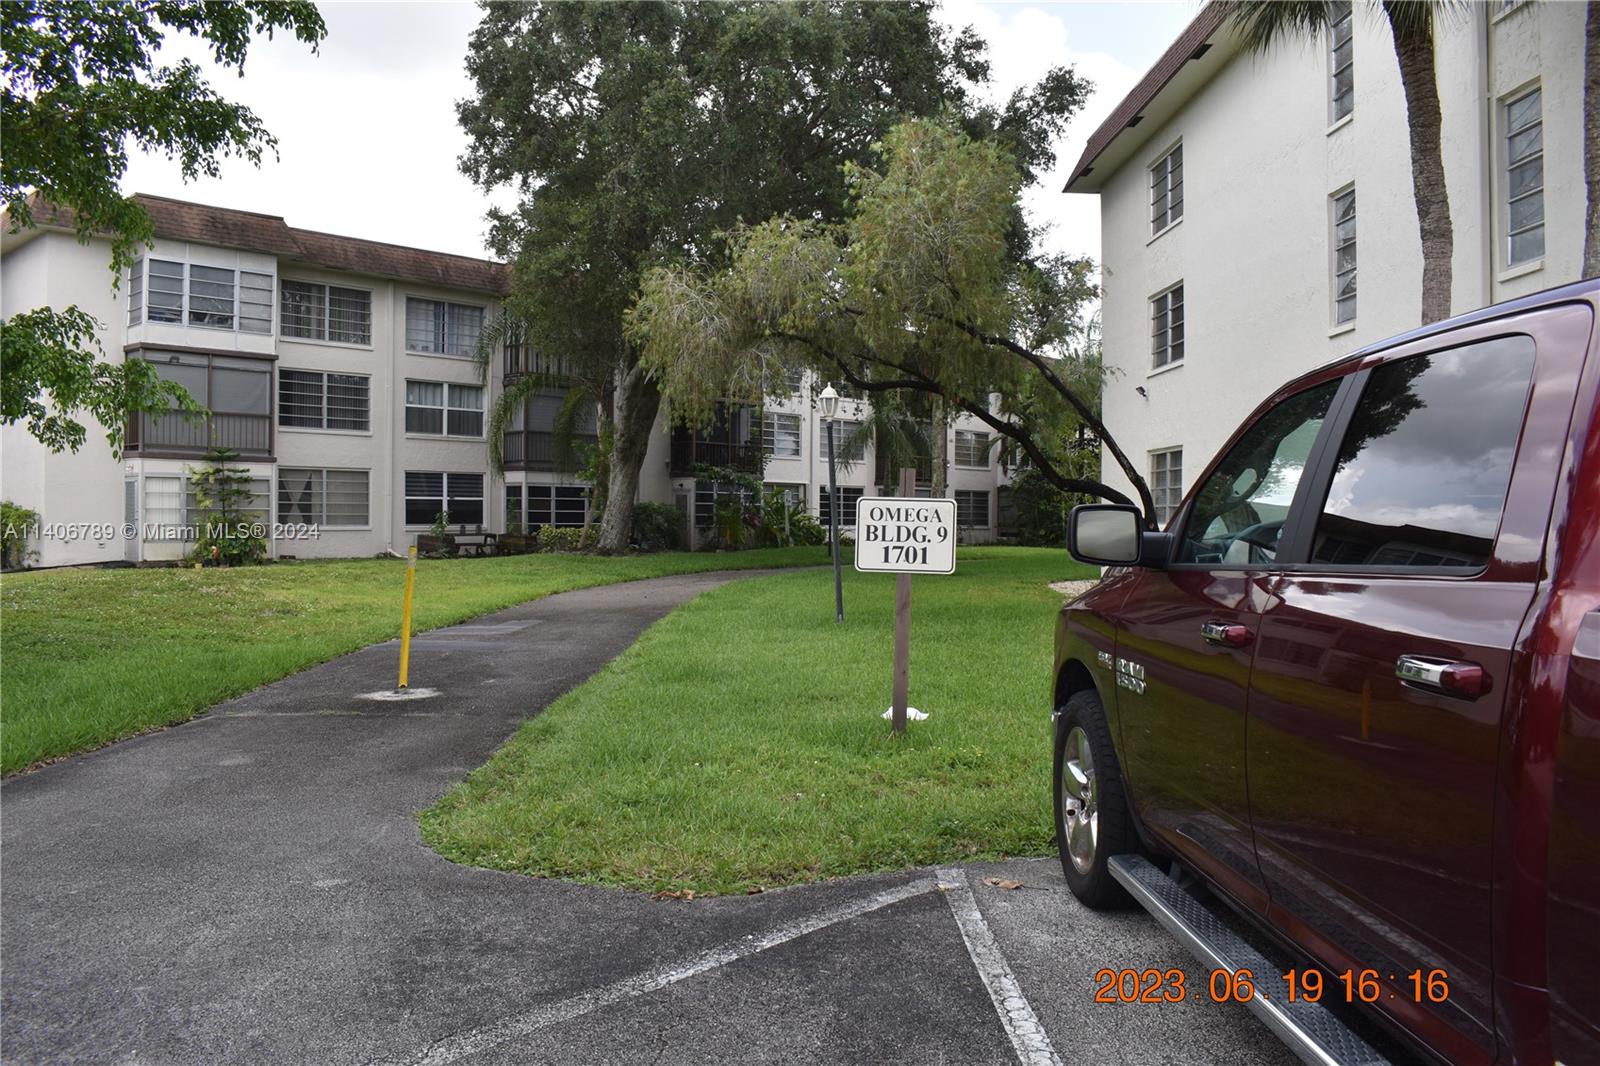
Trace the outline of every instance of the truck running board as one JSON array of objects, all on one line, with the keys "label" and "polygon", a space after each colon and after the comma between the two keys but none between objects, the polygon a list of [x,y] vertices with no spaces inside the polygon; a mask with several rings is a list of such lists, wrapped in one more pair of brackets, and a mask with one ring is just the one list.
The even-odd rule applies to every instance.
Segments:
[{"label": "truck running board", "polygon": [[1207,967],[1232,971],[1250,969],[1257,993],[1245,1003],[1303,1062],[1317,1066],[1387,1066],[1388,1060],[1326,1007],[1300,999],[1290,1003],[1282,967],[1257,950],[1189,892],[1141,856],[1121,855],[1108,860],[1112,876],[1152,915]]}]

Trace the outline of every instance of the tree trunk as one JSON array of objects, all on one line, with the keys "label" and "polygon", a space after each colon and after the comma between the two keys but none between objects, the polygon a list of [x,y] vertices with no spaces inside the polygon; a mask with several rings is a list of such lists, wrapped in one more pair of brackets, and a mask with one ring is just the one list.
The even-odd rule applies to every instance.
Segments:
[{"label": "tree trunk", "polygon": [[1391,29],[1407,104],[1413,191],[1416,206],[1423,259],[1421,303],[1421,323],[1426,324],[1449,317],[1451,308],[1453,264],[1453,231],[1441,147],[1441,111],[1435,70],[1434,39],[1431,16],[1418,21],[1398,11],[1399,0],[1386,0],[1385,9]]},{"label": "tree trunk", "polygon": [[933,498],[946,498],[948,494],[949,429],[947,414],[948,409],[942,397],[935,395],[932,402],[931,432],[933,437],[931,462],[932,468],[931,483],[931,494]]},{"label": "tree trunk", "polygon": [[1585,62],[1585,121],[1584,138],[1585,178],[1587,202],[1585,243],[1582,273],[1584,277],[1600,277],[1600,2],[1590,0],[1587,7]]},{"label": "tree trunk", "polygon": [[601,553],[618,553],[626,551],[630,545],[632,515],[637,497],[640,472],[649,443],[650,435],[660,403],[660,393],[641,367],[635,365],[623,371],[614,398],[614,437],[606,499],[606,509],[601,522],[598,549]]}]

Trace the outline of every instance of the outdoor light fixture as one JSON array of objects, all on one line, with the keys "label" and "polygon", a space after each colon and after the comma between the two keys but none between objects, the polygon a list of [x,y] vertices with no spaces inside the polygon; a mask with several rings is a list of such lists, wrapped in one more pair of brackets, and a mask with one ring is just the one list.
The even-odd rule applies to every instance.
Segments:
[{"label": "outdoor light fixture", "polygon": [[821,410],[827,429],[829,484],[829,527],[836,596],[836,622],[842,623],[844,618],[843,609],[839,538],[839,497],[836,484],[834,438],[835,428],[834,424],[840,396],[829,382],[819,396]]},{"label": "outdoor light fixture", "polygon": [[830,382],[819,395],[822,416],[830,421],[834,418],[838,406],[839,396]]}]

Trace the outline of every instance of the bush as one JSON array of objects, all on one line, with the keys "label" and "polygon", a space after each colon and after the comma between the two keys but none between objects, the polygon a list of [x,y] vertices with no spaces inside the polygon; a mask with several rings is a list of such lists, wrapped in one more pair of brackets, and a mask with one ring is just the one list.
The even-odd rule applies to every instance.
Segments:
[{"label": "bush", "polygon": [[578,552],[592,549],[598,543],[598,529],[592,526],[587,529],[572,527],[558,527],[546,525],[538,529],[536,536],[538,550],[545,552]]},{"label": "bush", "polygon": [[0,501],[0,538],[0,564],[9,569],[22,567],[30,560],[38,557],[37,551],[28,549],[28,538],[38,525],[40,518],[38,513],[8,501]]},{"label": "bush", "polygon": [[683,516],[677,508],[669,504],[642,502],[635,505],[632,521],[632,541],[639,550],[648,552],[681,550],[682,543]]}]

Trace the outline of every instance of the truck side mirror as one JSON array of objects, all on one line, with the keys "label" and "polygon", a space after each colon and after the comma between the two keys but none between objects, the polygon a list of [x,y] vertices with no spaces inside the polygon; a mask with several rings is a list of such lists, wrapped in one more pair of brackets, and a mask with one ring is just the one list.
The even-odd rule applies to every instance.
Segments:
[{"label": "truck side mirror", "polygon": [[1080,562],[1102,566],[1163,565],[1165,558],[1166,534],[1146,534],[1143,530],[1139,511],[1134,506],[1118,504],[1098,504],[1076,506],[1069,516],[1068,539],[1068,552]]}]

